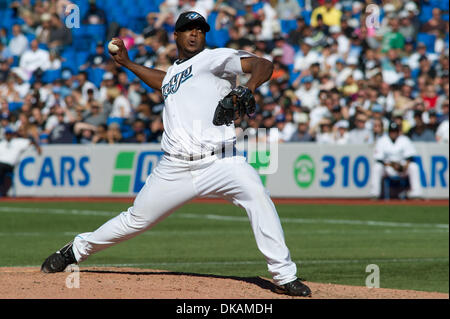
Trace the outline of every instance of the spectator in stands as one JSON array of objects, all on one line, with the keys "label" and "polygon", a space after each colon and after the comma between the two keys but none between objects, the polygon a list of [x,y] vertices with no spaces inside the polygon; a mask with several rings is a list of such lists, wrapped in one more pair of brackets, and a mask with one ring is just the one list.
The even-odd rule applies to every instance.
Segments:
[{"label": "spectator in stands", "polygon": [[309,69],[309,68],[313,63],[320,62],[320,56],[318,52],[312,49],[313,45],[313,40],[308,37],[302,42],[301,46],[301,50],[295,55],[294,66],[294,72],[303,72]]},{"label": "spectator in stands", "polygon": [[421,111],[416,111],[414,114],[414,118],[415,126],[410,129],[408,133],[408,135],[413,142],[435,142],[436,140],[435,135],[433,131],[427,127],[422,118],[423,114]]},{"label": "spectator in stands", "polygon": [[405,39],[403,35],[399,32],[399,26],[400,28],[399,22],[397,18],[393,18],[389,20],[390,27],[390,31],[386,33],[383,37],[381,47],[382,45],[382,52],[386,52],[390,50],[391,49],[403,49],[405,45]]},{"label": "spectator in stands", "polygon": [[348,131],[349,127],[349,122],[346,120],[341,120],[337,122],[336,122],[334,126],[333,127],[333,135],[334,143],[338,145],[343,145],[348,144],[349,135]]},{"label": "spectator in stands", "polygon": [[360,113],[356,115],[355,120],[355,126],[349,133],[349,144],[372,144],[374,140],[373,141],[373,136],[371,131],[370,130],[366,128],[367,117],[364,113]]},{"label": "spectator in stands", "polygon": [[442,18],[442,14],[440,9],[436,7],[432,9],[432,15],[431,19],[426,22],[420,29],[421,32],[432,34],[439,36],[439,35],[441,31],[446,29],[447,24],[446,23]]},{"label": "spectator in stands", "polygon": [[66,111],[62,108],[56,105],[55,110],[55,115],[57,119],[57,123],[52,129],[49,134],[49,143],[54,144],[71,144],[75,142],[75,136],[74,132],[75,118],[72,117],[71,113]]},{"label": "spectator in stands", "polygon": [[436,141],[440,143],[444,143],[448,144],[449,142],[449,120],[447,119],[441,123],[437,129],[436,134]]},{"label": "spectator in stands", "polygon": [[39,43],[43,44],[48,45],[50,41],[50,35],[52,31],[51,14],[47,12],[40,17],[41,24],[36,28],[36,39],[37,39]]},{"label": "spectator in stands", "polygon": [[316,28],[317,24],[317,19],[318,15],[322,16],[324,24],[328,26],[340,26],[341,19],[342,15],[342,11],[341,11],[334,6],[336,1],[330,0],[323,0],[322,2],[323,4],[313,10],[311,17],[311,26]]},{"label": "spectator in stands", "polygon": [[313,76],[309,75],[302,78],[300,88],[294,92],[296,95],[301,102],[302,103],[302,107],[309,109],[309,111],[316,107],[319,101],[319,91],[317,87],[313,86]]},{"label": "spectator in stands", "polygon": [[107,21],[105,12],[101,8],[97,7],[96,2],[95,0],[89,0],[89,8],[84,17],[82,21],[83,24],[89,24],[93,25],[102,24],[106,24]]},{"label": "spectator in stands", "polygon": [[385,134],[384,127],[385,127],[384,124],[383,120],[379,118],[372,120],[373,124],[372,125],[372,130],[374,142],[375,143]]},{"label": "spectator in stands", "polygon": [[153,35],[156,29],[155,26],[156,21],[158,17],[158,13],[152,12],[151,12],[147,14],[146,19],[147,24],[142,31],[142,36],[145,38],[147,38]]},{"label": "spectator in stands", "polygon": [[135,44],[137,49],[137,53],[135,57],[134,58],[134,62],[140,65],[145,66],[149,68],[153,67],[156,60],[156,55],[148,50],[145,44],[145,42],[143,38],[137,38]]},{"label": "spectator in stands", "polygon": [[313,136],[310,133],[309,121],[308,116],[306,113],[294,113],[293,117],[293,121],[297,124],[297,129],[293,134],[289,141],[290,142],[313,142],[314,140]]},{"label": "spectator in stands", "polygon": [[21,28],[19,24],[15,24],[12,28],[12,33],[13,35],[9,42],[8,46],[9,50],[13,56],[20,57],[28,48],[29,44],[28,40],[24,34],[22,32]]},{"label": "spectator in stands", "polygon": [[151,122],[149,125],[150,133],[149,132],[148,142],[151,143],[160,143],[162,136],[163,131],[164,129],[161,117],[160,116],[156,116]]},{"label": "spectator in stands", "polygon": [[297,0],[278,0],[276,6],[277,15],[279,19],[284,20],[293,20],[300,15],[301,11],[301,9]]},{"label": "spectator in stands", "polygon": [[96,100],[98,97],[98,90],[97,88],[92,82],[88,81],[88,76],[87,72],[84,71],[79,73],[76,77],[76,78],[78,82],[78,86],[81,90],[83,100],[86,102],[90,99],[89,98],[88,94],[89,90],[92,90],[93,94],[93,96]]},{"label": "spectator in stands", "polygon": [[296,20],[297,24],[296,29],[290,31],[288,35],[287,40],[291,45],[299,46],[300,42],[305,38],[306,38],[306,33],[305,31],[308,27],[305,22],[304,18],[302,16],[298,16]]},{"label": "spectator in stands", "polygon": [[143,143],[147,142],[147,135],[145,131],[145,122],[139,119],[137,119],[133,122],[132,127],[132,135],[126,138],[123,138],[121,142],[126,143]]},{"label": "spectator in stands", "polygon": [[66,27],[57,14],[51,14],[51,29],[48,41],[48,46],[50,49],[54,49],[61,52],[64,47],[70,45],[72,42],[72,33],[70,29]]},{"label": "spectator in stands", "polygon": [[103,111],[101,106],[99,102],[97,101],[93,101],[89,103],[87,108],[83,113],[83,122],[94,126],[98,126],[107,123],[108,114],[107,114]]},{"label": "spectator in stands", "polygon": [[112,104],[112,109],[110,115],[109,113],[109,118],[116,118],[124,120],[128,118],[131,115],[132,109],[131,105],[129,101],[121,92],[117,87],[108,89],[107,95],[108,93],[108,99]]},{"label": "spectator in stands", "polygon": [[4,60],[0,59],[0,86],[7,81],[8,77],[10,73],[10,62],[9,64],[7,60]]},{"label": "spectator in stands", "polygon": [[428,121],[426,125],[426,127],[435,133],[436,133],[438,127],[440,123],[439,123],[436,110],[435,109],[431,109],[426,112],[428,115]]},{"label": "spectator in stands", "polygon": [[401,33],[405,39],[407,41],[415,38],[417,33],[417,26],[413,25],[413,21],[409,18],[409,14],[407,11],[403,11],[399,13],[400,23],[399,29],[399,33]]},{"label": "spectator in stands", "polygon": [[87,59],[85,64],[84,64],[80,66],[80,70],[85,70],[89,68],[97,68],[106,69],[106,66],[109,59],[110,58],[106,55],[103,42],[98,42],[96,46],[95,53],[90,54]]},{"label": "spectator in stands", "polygon": [[312,128],[312,134],[315,135],[315,139],[318,144],[334,144],[335,142],[333,130],[333,125],[332,121],[330,117],[325,117],[320,120],[320,121],[317,126]]},{"label": "spectator in stands", "polygon": [[3,44],[4,43],[0,42],[0,61],[4,61],[6,63],[11,64],[15,61],[14,60],[13,56],[8,47]]},{"label": "spectator in stands", "polygon": [[52,49],[49,52],[49,59],[47,64],[45,65],[43,65],[42,70],[44,71],[51,70],[55,71],[56,70],[60,70],[62,66],[62,62],[60,56],[56,50]]},{"label": "spectator in stands", "polygon": [[40,77],[45,69],[50,63],[50,56],[49,51],[39,48],[39,43],[36,39],[31,42],[31,48],[25,52],[23,54],[20,59],[19,67],[26,72],[28,79],[29,80],[33,74]]},{"label": "spectator in stands", "polygon": [[122,136],[120,128],[120,124],[117,123],[117,122],[113,122],[109,124],[108,127],[106,134],[107,142],[109,144],[115,144],[121,142],[122,138]]},{"label": "spectator in stands", "polygon": [[102,124],[97,126],[95,133],[92,139],[92,143],[95,144],[104,144],[108,143],[107,132],[108,128],[106,124]]},{"label": "spectator in stands", "polygon": [[10,174],[12,174],[15,166],[19,163],[20,157],[23,153],[30,145],[34,145],[39,155],[41,154],[41,148],[34,141],[30,139],[17,136],[16,132],[10,125],[4,129],[4,139],[0,141],[0,197],[6,196],[10,187],[12,182]]}]

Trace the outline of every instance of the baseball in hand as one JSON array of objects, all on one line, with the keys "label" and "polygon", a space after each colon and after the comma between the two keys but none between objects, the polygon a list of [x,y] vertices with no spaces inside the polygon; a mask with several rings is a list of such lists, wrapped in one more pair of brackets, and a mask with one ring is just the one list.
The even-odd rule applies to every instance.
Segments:
[{"label": "baseball in hand", "polygon": [[110,41],[108,45],[108,49],[110,52],[114,54],[118,52],[119,51],[119,47],[116,45],[111,42],[113,41]]}]

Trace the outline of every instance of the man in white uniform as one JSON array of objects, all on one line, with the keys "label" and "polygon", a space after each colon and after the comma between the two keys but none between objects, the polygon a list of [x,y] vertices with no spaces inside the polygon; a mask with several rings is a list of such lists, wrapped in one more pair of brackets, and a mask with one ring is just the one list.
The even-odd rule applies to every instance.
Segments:
[{"label": "man in white uniform", "polygon": [[390,176],[408,176],[411,189],[407,198],[419,198],[423,197],[423,192],[420,180],[420,174],[418,165],[413,161],[413,157],[417,155],[416,149],[409,138],[404,135],[400,135],[400,128],[397,123],[391,122],[389,126],[389,133],[379,138],[376,143],[374,151],[374,156],[375,162],[372,170],[371,191],[371,195],[375,198],[379,198],[381,191],[381,186],[382,180],[385,175]]},{"label": "man in white uniform", "polygon": [[310,296],[312,291],[296,277],[296,264],[291,260],[289,251],[285,244],[283,231],[275,208],[257,173],[242,156],[236,156],[235,144],[236,138],[234,125],[214,126],[213,119],[218,102],[235,87],[236,76],[245,73],[251,73],[247,86],[252,92],[271,77],[273,68],[272,63],[243,51],[224,48],[212,50],[205,49],[205,34],[211,28],[200,14],[190,11],[181,14],[176,23],[174,36],[178,50],[178,60],[165,72],[146,68],[130,61],[123,42],[116,38],[112,42],[120,48],[113,56],[115,62],[129,69],[151,87],[162,91],[165,102],[163,117],[164,129],[161,145],[165,154],[146,182],[134,201],[134,205],[93,232],[76,235],[74,240],[52,255],[43,264],[41,270],[48,273],[63,271],[69,264],[82,262],[92,254],[142,233],[161,221],[183,204],[198,196],[218,195],[245,209],[250,220],[258,248],[266,258],[269,270],[277,286],[278,292],[296,296]]},{"label": "man in white uniform", "polygon": [[3,197],[7,195],[10,185],[6,179],[7,175],[13,173],[15,165],[17,165],[22,154],[29,146],[33,144],[36,148],[39,154],[41,153],[40,147],[32,140],[15,136],[15,132],[13,128],[9,126],[5,128],[5,138],[0,141],[0,197]]}]

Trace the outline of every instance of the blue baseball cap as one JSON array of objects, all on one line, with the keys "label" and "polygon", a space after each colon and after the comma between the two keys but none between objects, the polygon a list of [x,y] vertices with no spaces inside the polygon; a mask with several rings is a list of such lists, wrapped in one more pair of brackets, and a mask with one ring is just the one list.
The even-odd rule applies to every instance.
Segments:
[{"label": "blue baseball cap", "polygon": [[5,129],[4,133],[7,134],[13,134],[15,133],[15,129],[14,128],[10,126],[6,126]]},{"label": "blue baseball cap", "polygon": [[304,83],[309,83],[313,82],[314,79],[313,76],[307,75],[309,76],[305,76],[302,80],[301,82]]}]

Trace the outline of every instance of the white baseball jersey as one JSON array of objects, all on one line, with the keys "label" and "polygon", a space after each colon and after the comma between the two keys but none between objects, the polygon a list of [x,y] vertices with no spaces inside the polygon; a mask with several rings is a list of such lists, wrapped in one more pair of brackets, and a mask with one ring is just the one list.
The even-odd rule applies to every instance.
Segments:
[{"label": "white baseball jersey", "polygon": [[4,163],[9,165],[14,166],[18,163],[21,155],[28,147],[31,143],[30,139],[18,138],[12,138],[9,142],[5,140],[0,141],[0,163]]},{"label": "white baseball jersey", "polygon": [[[236,85],[236,76],[243,73],[240,58],[254,56],[248,52],[225,48],[213,49],[215,50],[206,49],[189,59],[176,62],[168,69],[162,85],[162,92],[165,102],[165,107],[163,113],[164,132],[162,138],[161,145],[163,150],[173,155],[180,155],[185,156],[201,154],[220,149],[226,144],[232,143],[236,139],[234,125],[215,127],[212,122],[215,111],[219,101],[231,91]],[[214,88],[210,90],[212,82]]]},{"label": "white baseball jersey", "polygon": [[375,146],[374,155],[374,159],[383,161],[388,162],[394,161],[395,162],[404,162],[408,158],[417,155],[416,150],[410,139],[406,136],[403,135],[399,136],[394,143],[386,133],[385,135],[379,138]]},{"label": "white baseball jersey", "polygon": [[[215,154],[196,160],[187,160],[174,156],[163,156],[148,178],[136,198],[132,207],[110,220],[93,232],[83,233],[76,236],[73,243],[73,250],[76,260],[80,262],[97,252],[131,238],[152,227],[175,211],[178,207],[194,198],[210,196],[224,198],[245,209],[249,217],[258,248],[266,258],[268,269],[277,285],[283,285],[296,279],[297,265],[291,260],[289,251],[285,243],[283,232],[276,209],[254,168],[249,165],[243,156],[235,155],[228,147],[221,155]],[[240,57],[252,56],[246,52],[229,49],[203,50],[193,57],[169,68],[163,82],[162,91],[165,101],[165,107],[163,117],[165,131],[162,140],[162,149],[172,155],[185,156],[202,154],[223,147],[223,143],[235,142],[234,125],[215,127],[212,122],[218,102],[235,86],[236,75],[242,73]]]}]

